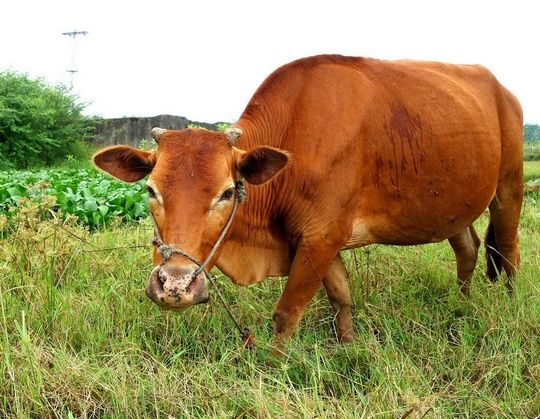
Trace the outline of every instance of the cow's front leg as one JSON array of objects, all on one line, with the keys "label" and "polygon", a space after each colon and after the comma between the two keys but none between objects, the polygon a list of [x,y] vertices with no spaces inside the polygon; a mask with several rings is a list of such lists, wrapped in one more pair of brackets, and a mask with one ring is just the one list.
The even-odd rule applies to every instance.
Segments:
[{"label": "cow's front leg", "polygon": [[301,243],[298,247],[292,263],[288,279],[283,292],[277,303],[273,316],[274,335],[273,346],[274,355],[282,355],[287,339],[291,337],[301,319],[308,304],[320,286],[324,276],[341,246],[337,244],[332,245],[327,239],[321,243]]}]

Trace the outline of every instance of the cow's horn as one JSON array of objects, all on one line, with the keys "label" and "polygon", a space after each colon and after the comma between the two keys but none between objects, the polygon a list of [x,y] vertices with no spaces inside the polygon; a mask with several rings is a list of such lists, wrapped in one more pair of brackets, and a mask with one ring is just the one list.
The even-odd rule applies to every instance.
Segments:
[{"label": "cow's horn", "polygon": [[157,142],[155,143],[159,143],[159,139],[162,134],[168,130],[161,128],[157,127],[153,127],[150,132],[152,136],[152,138]]},{"label": "cow's horn", "polygon": [[228,143],[232,146],[236,143],[238,139],[242,134],[242,130],[239,128],[233,127],[229,127],[231,128],[227,128],[224,130],[224,134],[226,135]]}]

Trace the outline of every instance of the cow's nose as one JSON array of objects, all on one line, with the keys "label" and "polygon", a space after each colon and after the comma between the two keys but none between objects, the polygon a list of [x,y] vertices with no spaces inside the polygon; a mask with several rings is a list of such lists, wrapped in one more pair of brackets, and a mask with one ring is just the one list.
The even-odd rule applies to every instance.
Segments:
[{"label": "cow's nose", "polygon": [[203,303],[208,301],[208,296],[205,273],[201,272],[193,278],[196,266],[192,267],[177,267],[173,265],[165,265],[163,266],[154,268],[146,291],[147,296],[153,301],[162,307],[176,309],[181,309],[193,305]]},{"label": "cow's nose", "polygon": [[179,303],[182,301],[182,296],[185,301],[187,299],[185,294],[189,294],[190,288],[192,288],[192,282],[194,282],[193,271],[189,269],[179,268],[165,265],[161,269],[158,274],[164,292],[172,299]]}]

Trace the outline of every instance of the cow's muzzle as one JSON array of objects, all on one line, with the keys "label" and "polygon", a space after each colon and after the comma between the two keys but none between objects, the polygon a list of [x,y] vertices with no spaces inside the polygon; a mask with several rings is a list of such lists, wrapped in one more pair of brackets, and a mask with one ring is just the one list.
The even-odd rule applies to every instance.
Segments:
[{"label": "cow's muzzle", "polygon": [[152,271],[146,293],[149,298],[159,306],[166,309],[181,310],[194,305],[209,302],[208,291],[206,281],[206,275],[203,271],[194,277],[192,276],[198,266],[178,268],[172,265],[158,265]]}]

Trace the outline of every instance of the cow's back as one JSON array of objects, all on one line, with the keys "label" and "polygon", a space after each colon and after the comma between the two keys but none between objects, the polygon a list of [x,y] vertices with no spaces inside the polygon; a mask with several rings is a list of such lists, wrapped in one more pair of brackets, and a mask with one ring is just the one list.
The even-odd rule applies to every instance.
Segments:
[{"label": "cow's back", "polygon": [[351,228],[357,230],[357,236],[348,245],[366,244],[372,241],[407,244],[442,240],[477,218],[494,196],[500,163],[501,137],[499,119],[499,96],[502,88],[489,71],[479,66],[460,66],[437,63],[408,61],[389,61],[331,56],[311,58],[285,66],[267,80],[252,102],[263,103],[266,96],[287,97],[277,108],[290,114],[275,118],[287,122],[286,133],[276,145],[292,152],[295,159],[283,181],[287,192],[281,195],[282,205],[288,209],[291,227],[308,233],[337,214]]},{"label": "cow's back", "polygon": [[239,146],[248,149],[259,144],[268,144],[291,151],[293,162],[282,177],[267,187],[252,191],[256,195],[272,194],[274,214],[292,237],[319,233],[330,221],[351,234],[345,246],[351,247],[373,243],[413,244],[443,240],[468,225],[482,213],[495,194],[501,163],[501,113],[519,127],[520,114],[519,105],[510,110],[507,102],[517,103],[488,70],[480,66],[454,65],[432,62],[392,61],[336,56],[318,56],[297,61],[280,68],[265,81],[253,97],[237,124],[247,132]]}]

